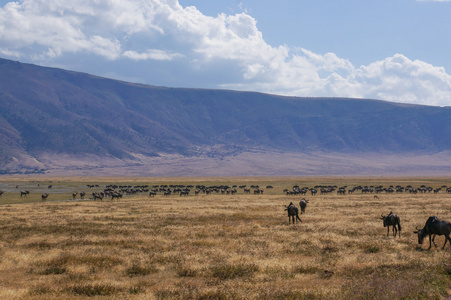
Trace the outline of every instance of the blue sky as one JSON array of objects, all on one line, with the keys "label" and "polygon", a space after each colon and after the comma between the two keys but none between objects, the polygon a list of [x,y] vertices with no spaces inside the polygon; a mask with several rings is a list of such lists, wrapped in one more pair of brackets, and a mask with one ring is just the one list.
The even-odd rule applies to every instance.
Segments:
[{"label": "blue sky", "polygon": [[417,104],[451,106],[451,60],[449,55],[451,47],[451,1],[385,0],[366,1],[348,0],[344,1],[318,0],[302,1],[236,0],[101,0],[97,1],[79,0],[30,0],[13,2],[0,0],[0,57],[47,66],[64,68],[127,81],[174,87],[215,88],[258,91],[283,95],[315,97],[319,96],[367,98]]}]

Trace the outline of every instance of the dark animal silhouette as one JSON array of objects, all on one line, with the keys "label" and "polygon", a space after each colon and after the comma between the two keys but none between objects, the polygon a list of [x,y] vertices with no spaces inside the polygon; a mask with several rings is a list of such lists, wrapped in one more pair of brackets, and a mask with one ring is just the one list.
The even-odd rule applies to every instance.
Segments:
[{"label": "dark animal silhouette", "polygon": [[3,191],[0,191],[0,197],[2,197],[4,193]]},{"label": "dark animal silhouette", "polygon": [[287,211],[289,220],[289,223],[290,225],[292,220],[293,224],[295,224],[295,221],[300,220],[298,221],[302,222],[298,215],[299,211],[298,207],[297,207],[292,203],[290,203],[289,206],[284,206],[286,207],[285,210]]},{"label": "dark animal silhouette", "polygon": [[305,213],[305,209],[307,205],[308,202],[309,204],[309,200],[307,200],[303,198],[300,202],[299,204],[301,209],[301,214]]},{"label": "dark animal silhouette", "polygon": [[41,195],[41,198],[43,201],[47,199],[49,195],[50,194],[45,193]]},{"label": "dark animal silhouette", "polygon": [[80,192],[80,198],[83,199],[84,199],[85,195],[85,192]]},{"label": "dark animal silhouette", "polygon": [[73,192],[72,197],[74,199],[76,199],[76,196],[79,194],[77,192]]},{"label": "dark animal silhouette", "polygon": [[103,197],[100,193],[94,192],[92,194],[94,200],[99,199],[102,201],[103,201]]},{"label": "dark animal silhouette", "polygon": [[20,197],[27,197],[28,196],[30,192],[28,191],[21,191],[20,193]]},{"label": "dark animal silhouette", "polygon": [[400,220],[399,216],[391,212],[386,216],[381,215],[381,220],[383,220],[383,223],[384,227],[387,227],[387,236],[389,236],[389,230],[390,226],[392,226],[393,236],[396,237],[396,234],[399,230],[399,239],[400,237],[401,229]]},{"label": "dark animal silhouette", "polygon": [[111,195],[111,200],[114,200],[116,198],[118,201],[121,197],[122,198],[123,195],[121,193],[117,192],[113,192]]},{"label": "dark animal silhouette", "polygon": [[448,240],[449,240],[451,246],[451,240],[450,236],[451,230],[451,222],[439,220],[436,216],[432,216],[428,218],[428,219],[423,229],[418,229],[414,233],[418,234],[418,244],[422,244],[425,236],[429,234],[429,240],[430,244],[428,250],[431,248],[431,241],[433,242],[435,247],[437,247],[435,240],[436,235],[442,236],[440,235],[445,235],[445,242],[442,248],[443,250],[444,248]]}]

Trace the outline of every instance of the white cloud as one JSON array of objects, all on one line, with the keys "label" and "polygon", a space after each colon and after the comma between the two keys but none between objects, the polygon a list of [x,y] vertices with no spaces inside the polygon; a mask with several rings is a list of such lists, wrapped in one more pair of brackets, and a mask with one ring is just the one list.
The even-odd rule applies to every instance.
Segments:
[{"label": "white cloud", "polygon": [[[83,57],[93,56],[105,59],[96,59],[97,67],[105,73],[113,72],[123,79],[127,75],[135,81],[140,77],[145,84],[149,74],[133,74],[133,70],[144,70],[164,74],[168,80],[164,85],[170,85],[174,82],[182,83],[195,77],[199,87],[208,82],[210,87],[217,87],[259,91],[287,95],[308,96],[360,97],[432,105],[451,105],[451,79],[444,69],[418,60],[413,61],[400,54],[357,68],[347,59],[341,58],[333,53],[318,54],[303,48],[292,49],[285,45],[273,46],[265,42],[254,18],[246,13],[231,15],[221,14],[216,17],[205,16],[194,7],[182,7],[177,0],[71,0],[26,0],[18,2],[10,2],[0,9],[0,54],[7,57],[48,64],[58,60],[59,66],[64,65],[64,60],[67,55]],[[127,70],[111,70],[112,62],[123,62],[122,65],[129,64]]]},{"label": "white cloud", "polygon": [[161,50],[155,49],[150,49],[143,53],[139,53],[135,51],[126,51],[123,53],[124,57],[127,57],[134,60],[146,60],[150,59],[155,60],[160,60],[162,61],[167,60],[169,61],[174,59],[175,58],[179,57],[183,57],[183,55],[179,53],[172,53]]}]

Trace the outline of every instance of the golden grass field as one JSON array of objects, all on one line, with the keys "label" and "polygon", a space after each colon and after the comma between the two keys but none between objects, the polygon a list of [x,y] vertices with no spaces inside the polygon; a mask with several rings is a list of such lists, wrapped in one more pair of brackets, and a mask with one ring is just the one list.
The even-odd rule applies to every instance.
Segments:
[{"label": "golden grass field", "polygon": [[[292,202],[298,204],[302,196],[285,196],[283,189],[298,186],[332,185],[352,187],[358,185],[404,185],[438,187],[451,184],[451,178],[263,178],[90,178],[0,177],[0,187],[5,193],[0,199],[0,299],[83,299],[87,298],[126,299],[445,299],[451,295],[451,247],[449,243],[443,251],[444,236],[435,238],[439,247],[428,250],[428,240],[420,247],[414,231],[416,226],[423,227],[428,217],[434,215],[451,222],[451,195],[446,192],[421,194],[377,194],[356,194],[342,196],[335,193],[304,197],[310,200],[305,214],[300,215],[303,222],[289,225],[284,206]],[[118,201],[88,199],[92,191],[86,187],[86,183],[97,184],[101,190],[108,184],[151,185],[169,184],[242,185],[274,186],[260,195],[246,194],[239,188],[237,195],[203,194],[182,197],[178,195],[149,197],[147,193],[125,196]],[[381,214],[387,215],[391,210],[400,216],[402,228],[401,238],[389,236],[380,219]],[[88,193],[85,200],[70,200],[74,191]],[[29,189],[29,197],[20,198],[19,191]],[[40,195],[46,191],[51,195],[43,202]]]}]

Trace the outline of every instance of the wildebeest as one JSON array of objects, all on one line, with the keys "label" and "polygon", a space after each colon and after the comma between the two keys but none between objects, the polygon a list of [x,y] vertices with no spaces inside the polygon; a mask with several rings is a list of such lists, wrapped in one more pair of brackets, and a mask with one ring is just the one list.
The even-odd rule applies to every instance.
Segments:
[{"label": "wildebeest", "polygon": [[400,220],[399,216],[390,212],[387,216],[383,216],[381,213],[381,220],[383,220],[383,223],[384,227],[387,227],[387,236],[389,236],[389,227],[392,226],[394,227],[392,228],[394,237],[396,237],[396,233],[397,233],[399,229],[399,239],[400,237],[401,229]]},{"label": "wildebeest", "polygon": [[121,193],[117,192],[113,192],[111,195],[111,200],[114,200],[116,198],[118,201],[121,197],[122,198],[123,195]]},{"label": "wildebeest", "polygon": [[286,207],[285,210],[287,211],[289,220],[289,224],[291,224],[291,220],[292,221],[294,225],[296,219],[296,223],[298,219],[301,223],[302,221],[298,215],[299,211],[298,207],[297,207],[292,203],[291,202],[288,206],[284,206]]},{"label": "wildebeest", "polygon": [[309,200],[307,200],[303,198],[300,202],[299,204],[301,209],[301,214],[305,213],[305,209],[307,205],[308,202],[309,204]]},{"label": "wildebeest", "polygon": [[50,194],[45,193],[41,195],[41,198],[43,201],[47,199],[49,195]]},{"label": "wildebeest", "polygon": [[94,200],[99,199],[102,201],[103,201],[103,197],[100,193],[94,192],[92,194]]},{"label": "wildebeest", "polygon": [[185,189],[180,191],[180,196],[189,196],[190,190],[189,189]]},{"label": "wildebeest", "polygon": [[0,196],[1,198],[4,193],[3,191],[0,191]]},{"label": "wildebeest", "polygon": [[425,236],[429,234],[429,239],[430,245],[428,251],[431,247],[431,240],[436,248],[437,246],[434,240],[436,235],[445,235],[445,242],[442,248],[443,250],[448,240],[449,240],[451,246],[451,240],[450,236],[451,230],[451,222],[439,220],[436,216],[432,216],[428,218],[428,219],[423,229],[418,229],[413,232],[418,234],[418,244],[422,244]]},{"label": "wildebeest", "polygon": [[21,191],[20,193],[20,197],[27,197],[30,192],[26,190],[25,191]]}]

